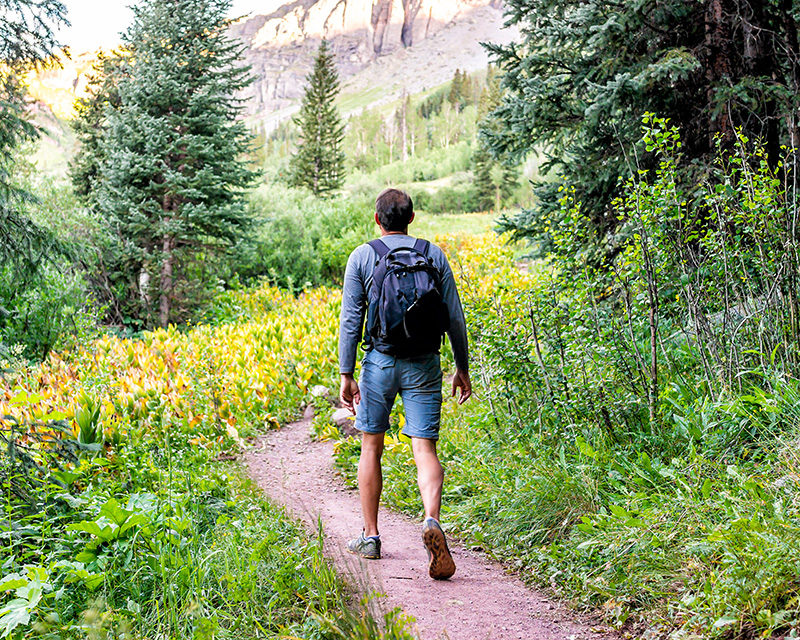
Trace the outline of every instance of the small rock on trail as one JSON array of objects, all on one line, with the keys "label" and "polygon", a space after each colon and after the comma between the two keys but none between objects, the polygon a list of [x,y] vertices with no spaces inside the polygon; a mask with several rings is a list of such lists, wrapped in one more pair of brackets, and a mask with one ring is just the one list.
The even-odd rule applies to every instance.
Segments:
[{"label": "small rock on trail", "polygon": [[333,559],[341,573],[362,590],[383,593],[381,605],[386,611],[398,607],[416,619],[417,633],[422,640],[445,638],[449,640],[560,640],[617,637],[614,633],[606,636],[581,621],[570,621],[564,606],[530,590],[516,577],[507,575],[501,566],[488,560],[481,554],[451,543],[450,547],[457,565],[456,574],[448,581],[432,581],[427,574],[427,556],[421,540],[421,524],[382,507],[380,517],[383,558],[378,561],[365,561],[346,552],[347,540],[358,535],[362,525],[358,493],[346,488],[332,467],[332,443],[312,441],[308,434],[309,420],[304,420],[265,435],[255,448],[247,452],[244,460],[251,476],[271,499],[285,506],[315,530],[318,516],[324,525],[326,553]]}]

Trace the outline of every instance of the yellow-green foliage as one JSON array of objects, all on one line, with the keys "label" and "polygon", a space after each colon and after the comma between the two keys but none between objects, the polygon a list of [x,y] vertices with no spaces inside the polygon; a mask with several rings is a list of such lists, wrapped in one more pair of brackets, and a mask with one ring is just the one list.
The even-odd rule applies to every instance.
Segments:
[{"label": "yellow-green foliage", "polygon": [[[52,354],[43,364],[8,383],[0,400],[0,414],[24,421],[69,418],[77,437],[80,430],[79,419],[90,405],[100,407],[95,419],[107,435],[123,438],[142,429],[178,429],[192,436],[199,445],[211,438],[239,437],[242,430],[249,433],[292,416],[313,384],[332,385],[337,375],[337,335],[341,296],[339,289],[321,288],[307,291],[297,297],[274,287],[266,286],[229,295],[228,303],[237,307],[240,320],[216,326],[200,324],[182,333],[174,328],[145,333],[140,340],[106,336],[66,354]],[[510,303],[532,278],[519,272],[513,261],[513,250],[491,233],[474,236],[436,236],[436,240],[451,257],[453,269],[462,281],[462,296],[470,301],[470,307],[499,295]]]},{"label": "yellow-green foliage", "polygon": [[178,428],[196,437],[200,445],[210,436],[239,438],[239,428],[251,432],[266,424],[291,417],[311,385],[330,381],[336,373],[336,333],[341,294],[331,289],[312,290],[297,298],[270,286],[248,293],[237,294],[247,317],[243,322],[218,326],[199,325],[184,333],[172,328],[145,334],[141,339],[123,339],[107,336],[71,353],[52,356],[40,366],[7,386],[0,407],[0,414],[22,421],[65,417],[71,420],[77,436],[81,412],[89,403],[100,405],[98,419],[107,435],[118,432],[124,438],[130,431],[145,428]]}]

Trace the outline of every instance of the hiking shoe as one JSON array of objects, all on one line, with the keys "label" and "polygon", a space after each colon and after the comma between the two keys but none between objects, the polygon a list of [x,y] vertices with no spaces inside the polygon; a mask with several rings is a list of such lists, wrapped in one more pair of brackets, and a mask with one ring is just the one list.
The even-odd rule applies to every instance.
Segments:
[{"label": "hiking shoe", "polygon": [[426,518],[423,524],[423,542],[428,554],[429,564],[429,574],[431,578],[438,580],[444,580],[449,578],[455,573],[456,567],[448,547],[445,536],[438,522],[433,518]]},{"label": "hiking shoe", "polygon": [[348,551],[363,558],[370,559],[381,559],[381,542],[379,538],[369,537],[365,537],[363,530],[361,534],[358,538],[349,541],[347,545]]}]

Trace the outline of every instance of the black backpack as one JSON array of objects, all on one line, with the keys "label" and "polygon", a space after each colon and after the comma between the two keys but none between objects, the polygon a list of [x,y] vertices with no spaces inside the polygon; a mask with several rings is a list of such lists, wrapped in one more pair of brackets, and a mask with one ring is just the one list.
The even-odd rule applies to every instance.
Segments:
[{"label": "black backpack", "polygon": [[374,270],[372,284],[369,292],[365,342],[380,352],[402,358],[406,358],[437,352],[441,345],[442,336],[449,328],[450,321],[448,309],[441,295],[441,277],[428,253],[431,244],[427,240],[417,239],[413,247],[402,247],[391,250],[380,238],[367,243],[380,255]]}]

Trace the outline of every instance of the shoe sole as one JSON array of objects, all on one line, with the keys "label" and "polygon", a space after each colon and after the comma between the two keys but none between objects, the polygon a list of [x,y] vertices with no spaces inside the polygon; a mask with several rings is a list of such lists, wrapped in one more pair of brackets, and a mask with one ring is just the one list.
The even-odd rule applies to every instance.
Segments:
[{"label": "shoe sole", "polygon": [[423,541],[429,555],[429,575],[432,579],[439,580],[445,580],[450,578],[455,573],[456,569],[455,563],[449,551],[444,533],[441,529],[433,526],[426,528],[423,532]]}]

